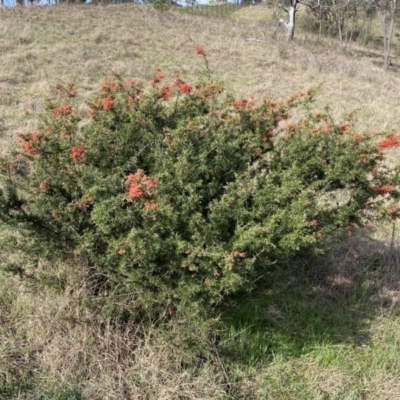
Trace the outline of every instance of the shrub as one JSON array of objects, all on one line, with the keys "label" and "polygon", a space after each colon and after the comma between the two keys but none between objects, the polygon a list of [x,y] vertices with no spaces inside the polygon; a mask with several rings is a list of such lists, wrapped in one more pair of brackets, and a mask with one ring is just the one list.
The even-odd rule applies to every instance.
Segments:
[{"label": "shrub", "polygon": [[[134,308],[174,314],[183,310],[209,317],[215,308],[237,292],[251,290],[259,277],[272,268],[288,266],[298,257],[321,251],[326,241],[340,228],[352,229],[367,220],[369,210],[378,204],[373,200],[387,196],[389,185],[391,195],[396,195],[393,183],[381,165],[382,150],[371,135],[360,135],[353,131],[351,118],[339,125],[333,124],[327,112],[318,114],[309,113],[299,122],[291,122],[291,110],[298,105],[309,105],[315,94],[315,89],[282,101],[239,99],[223,94],[223,87],[202,74],[197,85],[188,84],[179,74],[168,85],[161,70],[157,69],[148,87],[113,75],[103,83],[98,94],[88,103],[88,118],[80,115],[73,87],[59,88],[62,95],[58,101],[49,103],[36,131],[19,135],[19,143],[13,157],[2,156],[1,218],[11,236],[12,226],[21,233],[13,245],[29,256],[32,265],[42,259],[75,262],[77,268],[89,267],[92,276],[107,277],[97,283],[97,293],[115,293],[133,298]],[[206,60],[204,51],[197,53]]]}]

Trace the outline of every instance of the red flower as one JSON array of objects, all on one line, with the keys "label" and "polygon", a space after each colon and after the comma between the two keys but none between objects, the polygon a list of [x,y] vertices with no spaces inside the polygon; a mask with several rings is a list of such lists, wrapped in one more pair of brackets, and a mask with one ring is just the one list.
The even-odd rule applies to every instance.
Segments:
[{"label": "red flower", "polygon": [[89,108],[88,110],[88,114],[91,118],[92,117],[95,115],[95,111],[91,108]]},{"label": "red flower", "polygon": [[103,99],[102,100],[102,106],[104,110],[109,111],[113,108],[114,102],[113,98],[107,97]]},{"label": "red flower", "polygon": [[121,85],[113,80],[114,79],[115,79],[113,75],[111,75],[109,80],[104,81],[101,86],[100,89],[101,92],[106,92],[117,91],[121,89]]},{"label": "red flower", "polygon": [[128,194],[128,201],[133,201],[134,198],[140,198],[144,196],[145,195],[145,191],[139,187],[136,183],[131,183],[133,184],[130,184],[127,190]]},{"label": "red flower", "polygon": [[149,202],[145,202],[144,206],[146,210],[153,210],[158,208],[158,205],[155,203]]},{"label": "red flower", "polygon": [[178,86],[178,88],[179,92],[183,94],[188,93],[189,93],[192,91],[192,87],[189,84],[183,83]]},{"label": "red flower", "polygon": [[32,145],[31,142],[27,141],[21,141],[21,144],[23,149],[26,154],[33,155],[31,156],[38,154],[34,150]]},{"label": "red flower", "polygon": [[82,211],[87,211],[87,210],[89,207],[90,203],[92,203],[94,199],[92,196],[90,196],[86,198],[82,201],[82,203],[78,205],[78,209]]},{"label": "red flower", "polygon": [[379,145],[380,149],[386,149],[390,148],[397,147],[400,145],[400,136],[393,136],[380,142]]},{"label": "red flower", "polygon": [[129,174],[126,178],[126,183],[127,199],[130,203],[136,198],[141,198],[145,196],[149,192],[158,184],[158,179],[152,179],[145,175],[143,170],[139,170],[134,174]]},{"label": "red flower", "polygon": [[350,126],[347,124],[342,125],[338,126],[338,129],[341,134],[346,135],[350,132]]},{"label": "red flower", "polygon": [[206,54],[203,48],[204,47],[199,46],[197,48],[196,46],[195,53],[198,55],[206,56]]},{"label": "red flower", "polygon": [[20,143],[25,153],[31,156],[34,156],[38,154],[36,145],[41,139],[42,138],[40,134],[36,132],[33,132],[33,133],[25,135],[21,135]]},{"label": "red flower", "polygon": [[50,185],[49,184],[47,181],[44,181],[40,183],[39,187],[42,192],[47,192],[49,188]]},{"label": "red flower", "polygon": [[85,161],[85,157],[84,159],[83,155],[85,152],[85,148],[83,144],[81,147],[74,147],[70,148],[69,154],[71,159],[77,162],[83,162]]},{"label": "red flower", "polygon": [[246,252],[242,252],[235,251],[231,252],[231,256],[234,257],[238,257],[242,258],[246,257],[247,253]]},{"label": "red flower", "polygon": [[159,98],[162,99],[169,99],[171,97],[172,93],[171,87],[168,85],[167,85],[160,90],[159,94]]},{"label": "red flower", "polygon": [[376,193],[381,195],[392,192],[394,188],[393,187],[392,185],[384,185],[386,186],[382,186],[374,189]]},{"label": "red flower", "polygon": [[[157,74],[154,74],[152,80],[151,85],[152,87],[156,87],[159,82],[165,78],[165,75],[161,73]],[[159,72],[162,70],[158,68],[156,71]]]},{"label": "red flower", "polygon": [[126,252],[125,250],[121,248],[121,249],[118,250],[118,254],[120,255],[124,255]]},{"label": "red flower", "polygon": [[59,118],[63,116],[67,116],[71,114],[72,112],[72,108],[70,104],[66,103],[66,104],[59,106],[54,109],[54,114],[56,118]]}]

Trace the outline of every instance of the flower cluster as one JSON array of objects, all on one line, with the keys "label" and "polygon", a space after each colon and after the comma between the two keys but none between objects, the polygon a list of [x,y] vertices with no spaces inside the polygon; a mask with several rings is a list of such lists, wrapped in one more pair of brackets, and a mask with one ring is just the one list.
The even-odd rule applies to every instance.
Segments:
[{"label": "flower cluster", "polygon": [[195,52],[197,55],[201,55],[205,57],[206,55],[206,54],[202,46],[197,46],[195,50]]},{"label": "flower cluster", "polygon": [[72,107],[71,104],[67,103],[56,107],[54,110],[54,115],[56,118],[60,118],[63,116],[67,116],[71,115],[72,111]]},{"label": "flower cluster", "polygon": [[30,156],[34,156],[38,155],[37,148],[42,138],[41,134],[37,132],[32,132],[34,133],[26,134],[22,134],[20,135],[20,139],[19,141],[24,153]]},{"label": "flower cluster", "polygon": [[247,254],[245,253],[247,252],[243,252],[233,251],[232,253],[231,251],[231,256],[234,258],[240,257],[241,258],[245,258]]},{"label": "flower cluster", "polygon": [[101,102],[103,110],[108,111],[109,111],[113,108],[114,104],[114,100],[110,97],[106,97],[101,100]]},{"label": "flower cluster", "polygon": [[115,80],[115,76],[113,75],[114,74],[110,75],[109,79],[104,81],[101,86],[100,88],[100,92],[108,93],[111,92],[117,91],[121,89],[121,84]]},{"label": "flower cluster", "polygon": [[90,196],[85,198],[80,202],[78,203],[77,208],[81,211],[87,211],[93,202],[94,201],[94,197],[92,196]]},{"label": "flower cluster", "polygon": [[387,194],[392,192],[394,188],[392,185],[385,185],[377,188],[375,188],[375,192],[380,195]]},{"label": "flower cluster", "polygon": [[44,181],[40,183],[39,187],[42,192],[47,192],[49,190],[50,186],[49,182],[48,181]]},{"label": "flower cluster", "polygon": [[396,147],[400,146],[400,136],[392,136],[392,137],[382,140],[379,144],[379,148],[382,150]]},{"label": "flower cluster", "polygon": [[84,155],[85,151],[85,147],[83,144],[79,147],[71,147],[69,151],[69,155],[72,160],[76,162],[85,162],[85,158]]},{"label": "flower cluster", "polygon": [[[143,170],[139,169],[135,174],[130,174],[126,177],[125,181],[126,191],[126,197],[128,202],[133,202],[137,198],[142,198],[149,193],[156,187],[158,183],[158,179],[156,178],[151,179],[145,174]],[[153,203],[148,203],[146,209],[153,208],[157,207],[149,205]]]}]

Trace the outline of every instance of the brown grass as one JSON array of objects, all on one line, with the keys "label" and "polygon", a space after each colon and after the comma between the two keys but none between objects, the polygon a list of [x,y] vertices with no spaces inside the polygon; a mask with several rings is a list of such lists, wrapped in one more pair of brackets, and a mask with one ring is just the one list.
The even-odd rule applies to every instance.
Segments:
[{"label": "brown grass", "polygon": [[[160,66],[169,77],[179,71],[193,80],[202,68],[201,61],[193,54],[193,45],[186,40],[188,34],[207,51],[213,76],[226,82],[227,90],[243,96],[283,98],[320,83],[324,84],[319,95],[319,105],[329,104],[333,116],[338,119],[349,111],[359,110],[360,129],[390,129],[399,126],[400,117],[397,111],[397,90],[400,80],[396,67],[386,75],[374,61],[380,61],[379,54],[373,50],[358,48],[348,51],[337,41],[304,34],[299,26],[294,43],[286,43],[283,33],[276,39],[271,38],[275,27],[270,9],[262,5],[238,11],[239,15],[245,15],[246,19],[229,19],[208,18],[177,12],[158,12],[146,6],[126,5],[108,7],[84,5],[0,10],[0,51],[2,55],[0,73],[0,119],[3,129],[10,132],[33,126],[26,113],[36,113],[42,109],[43,99],[49,96],[57,83],[75,82],[85,100],[98,88],[101,81],[112,71],[127,77],[148,80],[156,67]],[[264,9],[269,19],[259,21]]]},{"label": "brown grass", "polygon": [[[0,356],[0,370],[6,382],[18,384],[30,382],[48,391],[65,389],[76,383],[88,399],[216,399],[223,398],[225,391],[225,381],[221,370],[202,360],[197,360],[195,355],[190,357],[191,371],[185,365],[184,352],[179,348],[166,342],[161,335],[147,324],[139,324],[123,328],[117,328],[110,323],[110,319],[95,311],[90,312],[84,305],[91,297],[85,286],[80,283],[83,276],[79,276],[75,267],[70,267],[68,271],[63,267],[62,274],[68,273],[68,286],[64,294],[55,294],[41,287],[39,292],[28,290],[16,280],[13,285],[3,283],[0,335],[1,339]],[[7,296],[3,290],[9,290]],[[55,269],[53,273],[61,273]]]}]

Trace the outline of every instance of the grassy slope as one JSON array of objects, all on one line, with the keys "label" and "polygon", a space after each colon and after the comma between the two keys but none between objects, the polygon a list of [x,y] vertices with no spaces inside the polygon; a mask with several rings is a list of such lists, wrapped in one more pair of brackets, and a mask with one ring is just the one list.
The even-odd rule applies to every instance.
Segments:
[{"label": "grassy slope", "polygon": [[[56,277],[53,290],[28,290],[17,280],[3,279],[0,292],[0,398],[20,397],[59,399],[224,399],[400,399],[400,367],[399,264],[395,247],[389,252],[386,244],[389,233],[383,227],[368,240],[362,236],[349,239],[333,250],[329,261],[315,261],[308,266],[299,266],[298,279],[288,281],[284,274],[270,278],[282,284],[264,290],[242,309],[236,309],[235,314],[225,316],[228,330],[222,332],[218,346],[219,357],[208,363],[195,357],[185,361],[186,353],[180,349],[166,344],[156,331],[142,327],[122,332],[115,330],[100,313],[87,314],[82,304],[87,295],[74,268],[66,266],[42,266],[44,271],[51,271]],[[111,71],[130,77],[147,80],[159,65],[168,77],[179,71],[193,79],[202,67],[187,39],[188,34],[199,44],[205,47],[213,74],[226,82],[228,89],[241,96],[249,96],[281,98],[323,82],[318,104],[330,104],[332,115],[337,118],[349,111],[359,109],[359,129],[390,129],[399,127],[398,98],[399,76],[395,69],[384,75],[379,66],[379,51],[355,47],[346,51],[338,42],[302,33],[299,26],[295,43],[286,43],[282,35],[276,39],[271,38],[274,27],[270,10],[261,6],[242,10],[231,20],[212,19],[171,12],[159,13],[150,8],[126,5],[104,7],[84,6],[0,10],[0,130],[3,134],[2,147],[8,147],[15,130],[31,129],[35,123],[33,115],[41,110],[43,98],[50,96],[56,83],[76,82],[82,99],[88,98]],[[67,287],[66,295],[61,294],[57,287]]]}]

